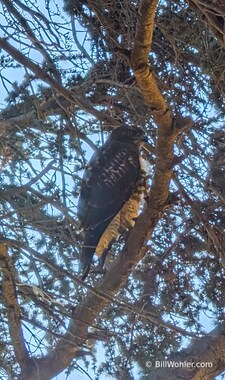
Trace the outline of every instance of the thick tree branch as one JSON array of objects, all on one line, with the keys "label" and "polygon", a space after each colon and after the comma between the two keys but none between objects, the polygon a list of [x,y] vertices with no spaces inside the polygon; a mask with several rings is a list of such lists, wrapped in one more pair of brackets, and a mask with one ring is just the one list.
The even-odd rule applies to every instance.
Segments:
[{"label": "thick tree branch", "polygon": [[[28,380],[34,380],[40,379],[47,380],[67,367],[80,350],[81,346],[88,337],[88,326],[92,325],[103,309],[109,305],[121,287],[125,286],[128,276],[133,270],[138,261],[142,259],[146,252],[146,244],[153,232],[161,216],[168,197],[174,159],[173,147],[177,132],[177,126],[170,110],[157,85],[148,65],[148,56],[152,40],[155,10],[157,5],[157,1],[141,0],[140,5],[135,38],[131,58],[131,63],[134,70],[138,85],[146,102],[150,107],[158,128],[156,154],[156,169],[150,194],[146,204],[145,210],[139,218],[129,236],[126,244],[120,255],[104,278],[96,284],[96,289],[101,290],[101,294],[90,292],[84,299],[73,311],[67,333],[59,340],[57,345],[45,357],[30,359]],[[70,93],[57,82],[46,72],[27,58],[14,48],[4,39],[0,39],[0,46],[8,52],[11,56],[30,70],[39,78],[43,80],[66,99],[73,108],[76,104],[102,121],[110,123],[114,120],[95,110],[85,98]],[[214,342],[214,349],[221,348],[223,333],[219,334]],[[203,354],[209,349],[203,344],[200,348]],[[22,375],[27,371],[22,367]],[[19,313],[16,320],[19,324]],[[18,332],[22,328],[18,325]],[[184,123],[180,119],[182,127]],[[23,356],[27,358],[25,352]]]},{"label": "thick tree branch", "polygon": [[135,77],[146,103],[150,106],[154,118],[158,126],[168,129],[172,126],[172,115],[166,102],[158,88],[156,81],[150,69],[148,62],[148,57],[152,41],[155,14],[158,1],[156,0],[142,0],[140,3],[134,43],[131,55],[131,64],[134,70]]},{"label": "thick tree branch", "polygon": [[24,342],[24,338],[20,320],[21,314],[19,305],[17,300],[17,296],[15,288],[15,272],[12,260],[8,254],[6,245],[0,241],[0,265],[2,273],[2,294],[3,298],[8,314],[9,327],[9,331],[16,358],[21,368],[24,377],[20,380],[27,379],[28,367],[27,367],[29,356]]},{"label": "thick tree branch", "polygon": [[[155,307],[153,307],[148,311],[127,302],[119,301],[113,297],[108,293],[106,291],[102,291],[100,287],[93,287],[87,284],[85,284],[80,279],[61,267],[47,259],[41,254],[27,246],[16,241],[11,239],[3,239],[2,241],[9,246],[20,248],[26,252],[31,256],[36,259],[40,262],[43,263],[57,274],[60,273],[62,274],[76,284],[82,285],[84,285],[87,290],[89,290],[92,295],[105,301],[109,304],[114,304],[122,310],[125,310],[139,316],[139,317],[151,322],[169,329],[170,330],[181,334],[185,336],[196,337],[196,334],[187,331],[183,329],[168,322],[164,322],[161,318],[161,310]],[[69,340],[73,345],[74,341]],[[17,283],[17,287],[22,285]],[[39,292],[43,292],[41,288]],[[29,256],[25,254],[26,257],[30,257]],[[27,286],[23,284],[23,287]]]},{"label": "thick tree branch", "polygon": [[[157,2],[149,2],[143,1],[141,4],[136,36],[135,47],[132,54],[139,59],[134,61],[135,71],[139,85],[148,104],[152,106],[155,118],[159,125],[157,153],[158,153],[156,174],[146,210],[140,217],[137,222],[128,239],[127,243],[119,257],[105,277],[97,286],[101,286],[101,291],[113,297],[125,283],[128,276],[134,268],[136,264],[145,254],[146,250],[145,246],[147,241],[150,237],[160,217],[168,196],[169,183],[172,174],[173,154],[173,146],[176,134],[174,128],[172,116],[152,76],[146,76],[146,72],[149,73],[147,57],[152,37],[152,31],[155,9]],[[63,370],[72,360],[80,346],[86,339],[88,331],[88,326],[93,324],[94,320],[99,314],[109,303],[108,299],[101,298],[96,295],[89,293],[83,302],[74,310],[69,327],[64,339],[61,339],[56,347],[47,357],[40,359],[35,359],[33,369],[30,375],[30,380],[36,379],[36,374],[37,368],[43,380],[47,379],[53,375]],[[141,42],[141,30],[145,31],[142,45]],[[74,344],[67,342],[73,338]],[[141,22],[145,26],[140,27]]]},{"label": "thick tree branch", "polygon": [[193,341],[191,345],[186,349],[168,358],[168,361],[179,363],[189,363],[191,366],[182,366],[182,364],[178,367],[155,368],[149,373],[148,378],[150,380],[180,380],[184,379],[189,380],[212,380],[225,369],[225,323],[217,327],[213,330],[205,337],[199,340]]},{"label": "thick tree branch", "polygon": [[[154,100],[155,117],[159,125],[157,151],[157,156],[156,173],[151,191],[145,212],[138,219],[135,226],[131,232],[124,248],[118,258],[104,278],[96,287],[101,287],[102,292],[114,297],[121,287],[125,285],[128,276],[132,271],[139,260],[142,259],[146,252],[146,243],[151,236],[156,225],[160,217],[167,200],[169,192],[169,183],[172,175],[173,157],[173,148],[176,132],[171,113],[168,108],[154,81],[152,83],[152,76],[146,80],[145,75],[140,74],[139,80],[141,91],[145,87],[150,98],[144,96],[151,105]],[[58,373],[68,366],[81,344],[85,341],[88,331],[88,326],[92,325],[95,319],[103,309],[109,305],[109,300],[89,293],[82,303],[74,309],[69,327],[64,339],[61,339],[56,347],[47,357],[40,359],[34,359],[33,370],[30,375],[30,380],[35,380],[37,368],[41,376],[42,380],[46,380],[54,374]],[[152,32],[148,29],[152,27],[156,2],[142,1],[141,6],[140,18],[143,14],[144,32],[144,39],[143,50],[138,50],[142,61],[146,65],[145,70],[149,71],[147,63],[147,54],[150,44],[152,36]],[[140,25],[137,28],[137,39],[140,40],[139,31]],[[74,344],[69,343],[67,339],[74,339]],[[142,73],[142,69],[137,66],[137,72]],[[139,24],[142,20],[139,18]]]},{"label": "thick tree branch", "polygon": [[[177,127],[173,119],[172,114],[168,106],[159,89],[148,64],[148,56],[152,40],[154,24],[154,20],[157,4],[157,0],[142,0],[140,4],[135,37],[134,44],[131,56],[131,61],[135,74],[136,79],[146,103],[151,107],[153,116],[158,126],[157,137],[156,166],[155,179],[153,183],[149,205],[150,215],[147,216],[146,222],[150,232],[157,222],[157,221],[168,196],[169,184],[172,175],[173,157],[173,147],[176,136],[175,128]],[[153,224],[148,225],[148,221],[152,219]],[[182,124],[181,119],[178,124]],[[143,243],[147,237],[145,236]]]}]

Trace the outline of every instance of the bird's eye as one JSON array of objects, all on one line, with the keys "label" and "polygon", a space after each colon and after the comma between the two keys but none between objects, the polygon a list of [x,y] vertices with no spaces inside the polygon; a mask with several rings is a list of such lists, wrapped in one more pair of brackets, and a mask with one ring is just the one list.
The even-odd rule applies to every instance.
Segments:
[{"label": "bird's eye", "polygon": [[134,130],[130,130],[130,134],[133,136],[137,135],[137,132]]}]

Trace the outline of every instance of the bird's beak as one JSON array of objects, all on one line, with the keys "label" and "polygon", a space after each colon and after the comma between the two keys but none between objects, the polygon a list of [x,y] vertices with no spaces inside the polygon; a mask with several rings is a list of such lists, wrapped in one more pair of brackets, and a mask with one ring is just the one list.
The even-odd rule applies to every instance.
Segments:
[{"label": "bird's beak", "polygon": [[146,136],[143,137],[143,142],[148,143],[148,137]]},{"label": "bird's beak", "polygon": [[146,146],[144,145],[148,144],[148,140],[147,136],[143,136],[142,138],[137,141],[139,147]]},{"label": "bird's beak", "polygon": [[144,143],[148,143],[148,137],[145,135],[144,134],[140,141]]}]

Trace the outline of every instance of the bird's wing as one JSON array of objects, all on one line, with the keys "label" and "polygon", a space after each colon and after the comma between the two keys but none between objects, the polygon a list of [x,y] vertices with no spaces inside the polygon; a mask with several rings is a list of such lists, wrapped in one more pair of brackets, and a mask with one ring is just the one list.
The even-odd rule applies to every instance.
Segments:
[{"label": "bird's wing", "polygon": [[96,152],[90,161],[84,175],[81,190],[78,206],[78,216],[81,223],[81,227],[85,230],[98,230],[99,238],[115,215],[118,213],[122,206],[129,198],[140,174],[139,150],[136,146],[119,142],[111,142],[106,144]]}]

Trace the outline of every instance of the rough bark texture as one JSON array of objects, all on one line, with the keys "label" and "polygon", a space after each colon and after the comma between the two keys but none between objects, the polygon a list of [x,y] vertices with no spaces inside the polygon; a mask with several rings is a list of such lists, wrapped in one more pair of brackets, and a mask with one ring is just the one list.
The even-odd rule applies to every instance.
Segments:
[{"label": "rough bark texture", "polygon": [[26,348],[20,319],[21,315],[20,307],[17,299],[16,288],[16,276],[15,271],[12,260],[9,256],[7,251],[7,247],[4,243],[0,243],[0,265],[2,273],[2,296],[8,312],[9,330],[10,336],[13,344],[15,355],[21,368],[22,375],[21,379],[26,380],[28,377],[28,366],[29,356]]},{"label": "rough bark texture", "polygon": [[[151,371],[148,378],[154,380],[175,379],[179,380],[183,379],[192,380],[212,380],[223,370],[225,363],[225,336],[224,323],[213,330],[205,337],[195,341],[184,351],[176,354],[168,358],[168,361],[179,363],[181,363],[180,367],[175,368],[169,367],[171,368],[166,367],[166,364],[162,364],[162,368],[157,368]],[[190,367],[187,366],[182,368],[182,363],[190,363]],[[195,368],[199,366],[201,368]]]}]

